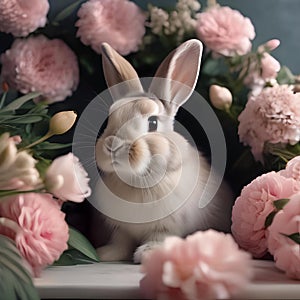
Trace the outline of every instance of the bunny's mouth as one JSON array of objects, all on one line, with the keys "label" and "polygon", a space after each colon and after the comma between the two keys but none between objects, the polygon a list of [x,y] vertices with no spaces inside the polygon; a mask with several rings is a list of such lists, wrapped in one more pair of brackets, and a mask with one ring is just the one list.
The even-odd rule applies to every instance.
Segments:
[{"label": "bunny's mouth", "polygon": [[121,164],[117,161],[115,160],[114,159],[111,163],[112,166],[117,166]]}]

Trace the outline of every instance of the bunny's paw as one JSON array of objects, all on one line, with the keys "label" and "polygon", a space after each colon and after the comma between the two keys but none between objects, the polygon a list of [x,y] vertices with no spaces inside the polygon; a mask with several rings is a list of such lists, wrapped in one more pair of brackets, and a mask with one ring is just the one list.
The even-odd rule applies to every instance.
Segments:
[{"label": "bunny's paw", "polygon": [[146,252],[155,248],[161,245],[161,243],[159,242],[150,241],[152,242],[148,242],[142,245],[137,248],[134,254],[134,262],[137,263],[141,263],[142,257]]}]

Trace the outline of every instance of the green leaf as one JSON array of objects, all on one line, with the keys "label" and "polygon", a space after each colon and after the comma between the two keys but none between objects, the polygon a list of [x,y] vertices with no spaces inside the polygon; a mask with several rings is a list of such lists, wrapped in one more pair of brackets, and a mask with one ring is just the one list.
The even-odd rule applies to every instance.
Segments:
[{"label": "green leaf", "polygon": [[29,273],[25,268],[23,264],[23,261],[16,247],[12,241],[8,238],[0,234],[0,295],[1,299],[7,299],[12,300],[16,299],[29,300],[35,300],[39,299],[38,294],[33,284],[32,279]]},{"label": "green leaf", "polygon": [[2,197],[13,196],[13,195],[29,193],[36,192],[34,193],[38,192],[42,192],[42,189],[38,189],[24,190],[11,189],[9,190],[0,190],[0,202]]},{"label": "green leaf", "polygon": [[289,202],[289,199],[285,198],[281,199],[280,199],[273,201],[273,204],[277,210],[282,210],[285,205]]},{"label": "green leaf", "polygon": [[68,243],[70,247],[76,249],[89,258],[99,263],[99,259],[95,249],[94,248],[91,244],[80,232],[75,229],[71,227],[69,227],[69,238]]},{"label": "green leaf", "polygon": [[43,120],[43,117],[39,115],[23,115],[19,117],[16,116],[15,118],[11,119],[8,120],[8,123],[13,124],[30,124],[39,122]]},{"label": "green leaf", "polygon": [[287,66],[282,66],[277,76],[277,80],[279,84],[293,84],[295,81],[295,77]]},{"label": "green leaf", "polygon": [[289,235],[284,234],[284,235],[292,240],[296,243],[300,245],[300,233],[298,233],[300,232]]},{"label": "green leaf", "polygon": [[9,111],[13,111],[19,108],[28,101],[33,99],[42,94],[38,92],[32,92],[16,99],[1,110],[2,112]]},{"label": "green leaf", "polygon": [[7,92],[4,92],[1,97],[0,104],[0,110],[2,108],[6,98]]},{"label": "green leaf", "polygon": [[53,23],[58,23],[71,15],[73,12],[82,1],[83,0],[80,0],[73,3],[65,8],[60,12],[57,14],[53,20]]},{"label": "green leaf", "polygon": [[38,161],[35,166],[35,167],[38,171],[41,176],[41,177],[45,177],[44,176],[48,168],[51,164],[51,160],[38,157],[39,160]]},{"label": "green leaf", "polygon": [[32,130],[32,124],[27,124],[25,127],[25,132],[27,135],[31,134]]},{"label": "green leaf", "polygon": [[79,264],[91,264],[99,261],[97,261],[88,257],[81,252],[76,249],[72,248],[71,248],[67,250],[63,252],[63,253],[60,257],[53,265],[58,266],[78,265]]},{"label": "green leaf", "polygon": [[57,143],[44,142],[40,144],[35,148],[38,150],[54,150],[66,148],[72,146],[72,143],[63,144]]},{"label": "green leaf", "polygon": [[83,56],[79,59],[81,66],[82,64],[82,67],[86,70],[89,75],[90,75],[94,74],[95,70],[95,68],[94,63],[87,57]]},{"label": "green leaf", "polygon": [[274,211],[270,213],[267,217],[265,221],[265,228],[269,227],[271,225],[274,218],[277,212],[278,211]]}]

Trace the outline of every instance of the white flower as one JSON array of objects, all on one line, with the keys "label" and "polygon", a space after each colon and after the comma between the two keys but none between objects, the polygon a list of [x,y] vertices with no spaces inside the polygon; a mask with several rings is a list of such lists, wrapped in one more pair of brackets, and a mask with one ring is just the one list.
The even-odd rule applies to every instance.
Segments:
[{"label": "white flower", "polygon": [[171,35],[176,34],[176,39],[178,43],[182,42],[185,35],[190,33],[194,31],[196,24],[195,14],[200,8],[200,2],[193,0],[179,0],[176,5],[176,9],[170,12],[169,14],[164,10],[154,6],[150,7],[150,22],[148,25],[151,29],[154,34],[163,35]]},{"label": "white flower", "polygon": [[167,12],[160,8],[153,6],[150,9],[150,17],[151,21],[149,24],[149,26],[154,34],[158,34],[162,32],[163,28],[167,28],[169,25],[169,21],[168,23],[169,16]]},{"label": "white flower", "polygon": [[35,168],[36,161],[28,152],[24,151],[18,151],[15,144],[15,137],[9,137],[9,133],[5,133],[0,136],[0,189],[4,189],[17,188],[24,186],[34,186],[40,183],[40,179],[38,171]]},{"label": "white flower", "polygon": [[45,181],[46,188],[55,196],[61,200],[64,201],[70,200],[76,202],[81,202],[87,197],[91,195],[91,190],[88,184],[89,180],[88,175],[80,163],[78,158],[71,153],[56,158],[52,163],[46,172]]}]

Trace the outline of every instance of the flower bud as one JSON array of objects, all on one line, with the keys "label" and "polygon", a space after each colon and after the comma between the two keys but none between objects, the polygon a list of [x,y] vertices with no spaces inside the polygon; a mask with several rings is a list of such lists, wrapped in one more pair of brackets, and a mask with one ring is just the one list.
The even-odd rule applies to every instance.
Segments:
[{"label": "flower bud", "polygon": [[63,111],[54,115],[50,120],[48,135],[59,135],[63,134],[69,130],[71,129],[71,128],[74,124],[76,120],[77,114],[73,111]]},{"label": "flower bud", "polygon": [[274,50],[280,45],[280,41],[277,39],[274,39],[270,40],[263,44],[258,47],[258,52],[261,53],[266,52],[270,52]]},{"label": "flower bud", "polygon": [[217,1],[215,0],[207,0],[207,7],[210,8],[215,6],[218,5]]},{"label": "flower bud", "polygon": [[216,85],[211,85],[209,90],[209,94],[212,105],[216,108],[221,110],[225,110],[229,109],[232,103],[232,95],[230,91],[225,87],[223,87]]}]

